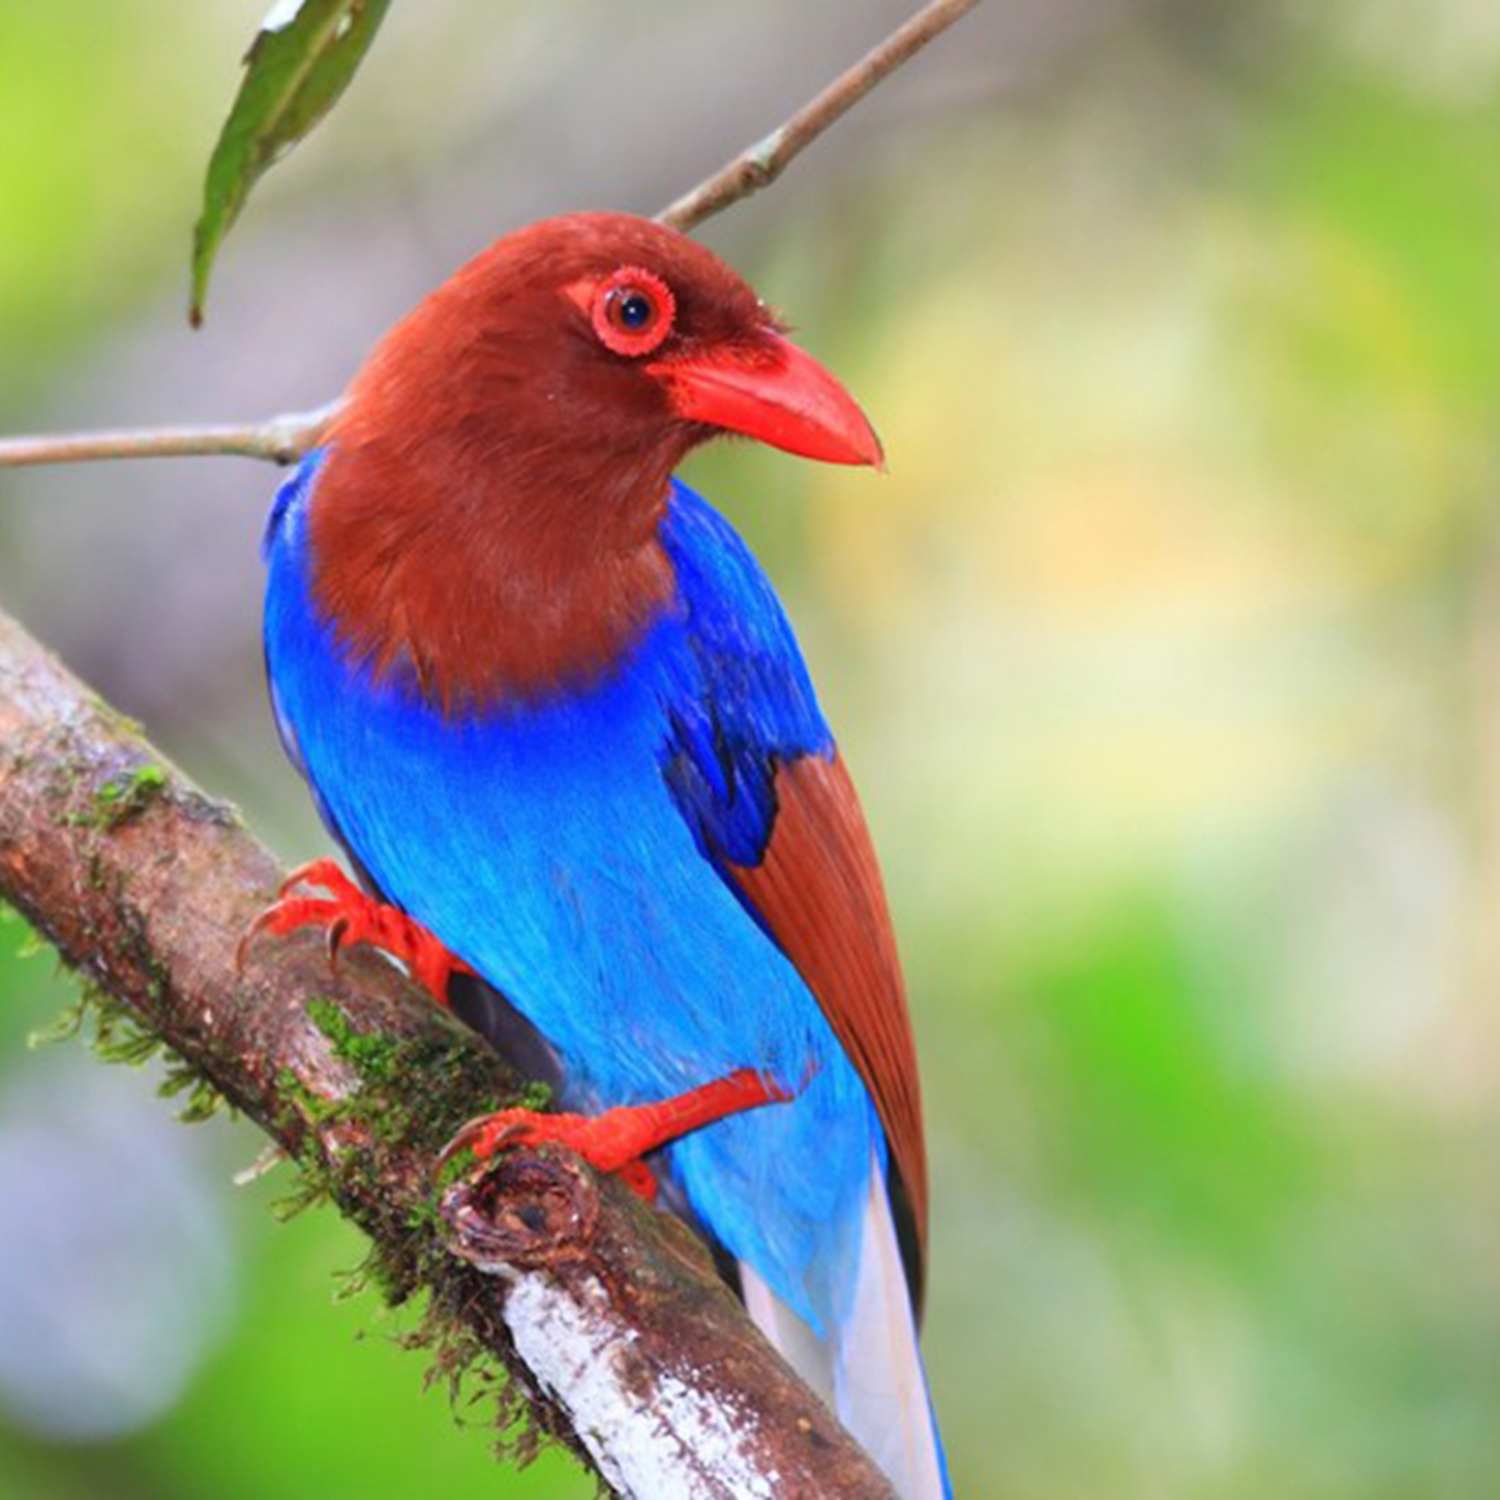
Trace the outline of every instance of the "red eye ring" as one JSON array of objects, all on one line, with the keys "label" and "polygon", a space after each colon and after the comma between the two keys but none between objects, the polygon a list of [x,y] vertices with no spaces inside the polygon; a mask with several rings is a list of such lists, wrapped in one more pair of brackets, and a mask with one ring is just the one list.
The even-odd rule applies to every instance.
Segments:
[{"label": "red eye ring", "polygon": [[614,353],[627,357],[640,357],[656,350],[672,330],[676,308],[674,296],[665,281],[653,272],[635,266],[623,266],[614,271],[598,286],[593,298],[591,314],[594,331],[602,343]]}]

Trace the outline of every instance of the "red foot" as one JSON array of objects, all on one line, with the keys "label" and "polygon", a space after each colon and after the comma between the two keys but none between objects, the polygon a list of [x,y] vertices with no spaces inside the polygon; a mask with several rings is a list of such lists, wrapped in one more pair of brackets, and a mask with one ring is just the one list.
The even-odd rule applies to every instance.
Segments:
[{"label": "red foot", "polygon": [[[405,963],[414,978],[433,994],[439,1004],[448,1004],[448,984],[453,973],[474,973],[466,963],[452,955],[431,932],[395,907],[382,904],[355,885],[331,859],[319,859],[296,869],[281,885],[276,902],[258,916],[240,943],[240,960],[251,942],[264,931],[282,936],[307,925],[326,928],[330,959],[334,964],[342,946],[367,942]],[[329,893],[326,898],[291,894],[300,886],[319,887]]]},{"label": "red foot", "polygon": [[731,1114],[794,1097],[753,1070],[742,1069],[723,1078],[657,1103],[616,1107],[596,1116],[563,1113],[551,1114],[516,1108],[477,1118],[465,1125],[445,1148],[439,1162],[445,1162],[466,1148],[483,1160],[503,1150],[549,1141],[558,1143],[579,1154],[597,1170],[619,1174],[633,1190],[648,1201],[655,1200],[655,1176],[640,1158],[657,1147]]}]

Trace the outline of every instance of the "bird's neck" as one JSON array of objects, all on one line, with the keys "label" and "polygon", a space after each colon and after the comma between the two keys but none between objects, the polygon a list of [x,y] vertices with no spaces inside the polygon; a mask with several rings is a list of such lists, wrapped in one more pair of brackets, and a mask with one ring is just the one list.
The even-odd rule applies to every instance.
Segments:
[{"label": "bird's neck", "polygon": [[675,571],[656,534],[669,494],[672,454],[620,454],[548,442],[543,434],[496,434],[489,423],[454,421],[400,429],[385,421],[363,421],[358,408],[336,426],[309,508],[313,600],[352,659],[382,680],[396,676],[435,706],[453,715],[541,700],[593,685],[617,665],[676,597]]}]

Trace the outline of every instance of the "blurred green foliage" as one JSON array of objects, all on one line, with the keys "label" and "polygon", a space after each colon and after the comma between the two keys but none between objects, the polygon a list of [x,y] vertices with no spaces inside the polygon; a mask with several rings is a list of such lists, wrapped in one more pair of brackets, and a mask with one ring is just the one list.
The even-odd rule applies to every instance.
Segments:
[{"label": "blurred green foliage", "polygon": [[[861,785],[889,873],[925,1057],[937,1188],[928,1354],[961,1495],[1485,1497],[1500,1487],[1500,1109],[1500,943],[1500,274],[1500,35],[1487,0],[1367,4],[1137,7],[992,104],[892,130],[829,177],[808,160],[757,209],[771,227],[745,268],[876,415],[892,466],[884,482],[736,448],[695,459],[691,478],[728,508],[781,582]],[[233,1328],[170,1414],[127,1440],[71,1447],[0,1427],[0,1496],[468,1493],[495,1487],[484,1431],[459,1435],[370,1300],[326,1306],[360,1247],[324,1214],[275,1227],[265,1186],[231,1205],[247,1269]],[[0,266],[1,390],[66,379],[71,359],[148,295],[180,285],[194,166],[230,78],[143,90],[138,69],[168,71],[139,4],[111,1],[109,20],[0,11],[0,53],[27,62],[0,100],[1,196]],[[32,963],[0,974],[9,1047],[57,1000]],[[561,1460],[506,1481],[514,1494],[586,1494]],[[221,24],[184,20],[184,49]]]},{"label": "blurred green foliage", "polygon": [[208,165],[203,208],[194,232],[191,318],[201,320],[210,271],[221,242],[238,215],[255,182],[273,162],[301,140],[338,101],[372,41],[390,0],[298,0],[289,13],[272,11],[245,55],[245,73]]},{"label": "blurred green foliage", "polygon": [[[80,351],[160,282],[168,267],[185,281],[184,228],[193,207],[178,194],[179,174],[202,170],[206,143],[183,125],[203,99],[217,90],[223,103],[231,76],[216,81],[208,69],[184,66],[184,56],[163,44],[161,8],[145,0],[110,0],[109,4],[80,9],[14,5],[0,8],[0,57],[5,58],[5,84],[0,93],[0,267],[0,320],[6,352],[0,363],[0,398],[34,390],[39,375],[57,370],[70,351]],[[204,48],[215,30],[194,17],[195,7],[177,6],[172,21],[184,49]]]}]

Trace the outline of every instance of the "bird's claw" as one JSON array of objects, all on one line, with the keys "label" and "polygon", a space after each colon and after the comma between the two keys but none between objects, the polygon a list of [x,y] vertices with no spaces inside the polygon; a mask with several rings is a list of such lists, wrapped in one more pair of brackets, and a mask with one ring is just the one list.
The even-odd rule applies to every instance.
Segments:
[{"label": "bird's claw", "polygon": [[436,1162],[440,1170],[466,1151],[481,1160],[487,1159],[508,1145],[513,1146],[521,1144],[519,1123],[504,1125],[505,1116],[523,1113],[517,1110],[477,1117],[466,1122],[442,1149]]},{"label": "bird's claw", "polygon": [[[235,967],[242,968],[250,945],[265,932],[281,937],[305,926],[323,927],[330,966],[336,970],[341,949],[348,946],[367,942],[406,964],[410,972],[441,1004],[448,1004],[448,983],[453,973],[474,973],[470,966],[450,953],[432,933],[397,908],[384,904],[361,889],[330,859],[318,859],[295,869],[279,886],[276,900],[256,917],[238,944]],[[324,890],[325,897],[298,893],[308,887]]]},{"label": "bird's claw", "polygon": [[594,1117],[569,1114],[547,1114],[516,1107],[468,1121],[438,1154],[437,1165],[439,1172],[466,1152],[482,1163],[506,1151],[523,1149],[549,1143],[560,1145],[577,1154],[597,1170],[617,1176],[648,1204],[656,1200],[658,1189],[655,1173],[639,1157],[622,1158],[611,1125],[613,1112]]},{"label": "bird's claw", "polygon": [[641,1158],[680,1137],[730,1115],[774,1103],[789,1101],[794,1096],[773,1080],[751,1069],[742,1070],[658,1102],[614,1107],[598,1115],[542,1113],[522,1108],[511,1108],[471,1120],[461,1128],[439,1155],[439,1169],[467,1150],[482,1162],[502,1151],[552,1142],[577,1153],[598,1171],[619,1175],[637,1194],[652,1202],[658,1189],[653,1171]]}]

